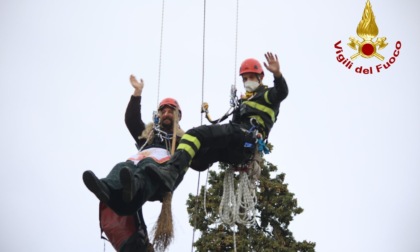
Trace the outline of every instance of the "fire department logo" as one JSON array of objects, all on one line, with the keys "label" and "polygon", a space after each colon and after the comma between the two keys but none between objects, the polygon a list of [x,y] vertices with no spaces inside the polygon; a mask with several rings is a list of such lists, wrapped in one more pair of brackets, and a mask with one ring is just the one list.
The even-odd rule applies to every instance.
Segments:
[{"label": "fire department logo", "polygon": [[[387,47],[386,37],[378,37],[379,31],[372,8],[372,6],[369,0],[367,0],[362,17],[357,27],[356,32],[359,38],[351,36],[347,45],[356,52],[351,55],[349,60],[343,54],[343,49],[341,46],[341,40],[334,44],[335,49],[336,48],[337,60],[350,70],[353,66],[353,61],[360,57],[367,59],[374,57],[383,62],[385,58],[379,51]],[[401,42],[397,40],[395,47],[394,53],[384,64],[380,64],[373,67],[372,66],[368,67],[360,66],[355,68],[355,73],[373,74],[373,68],[379,73],[383,69],[387,69],[395,62],[401,47]]]},{"label": "fire department logo", "polygon": [[375,17],[372,10],[372,7],[369,0],[368,0],[365,7],[362,18],[357,27],[357,35],[364,40],[360,41],[354,37],[350,37],[348,45],[350,47],[358,52],[350,57],[353,60],[360,56],[366,58],[370,58],[374,56],[382,61],[385,58],[376,51],[384,48],[389,44],[385,43],[386,37],[377,38],[374,43],[372,39],[376,38],[379,32],[378,27],[375,21]]}]

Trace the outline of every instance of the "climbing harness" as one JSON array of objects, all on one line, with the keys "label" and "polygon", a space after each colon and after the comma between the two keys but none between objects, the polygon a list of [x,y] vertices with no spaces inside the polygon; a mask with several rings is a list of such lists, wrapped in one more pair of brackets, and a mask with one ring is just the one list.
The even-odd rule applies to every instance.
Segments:
[{"label": "climbing harness", "polygon": [[160,129],[160,127],[158,123],[154,123],[153,126],[153,130],[150,131],[148,135],[144,144],[140,147],[136,145],[138,149],[139,152],[143,150],[143,149],[149,142],[153,135],[159,138],[161,142],[165,141],[166,145],[166,149],[169,151],[171,148],[168,147],[170,146],[169,142],[174,139],[173,134],[170,134]]}]

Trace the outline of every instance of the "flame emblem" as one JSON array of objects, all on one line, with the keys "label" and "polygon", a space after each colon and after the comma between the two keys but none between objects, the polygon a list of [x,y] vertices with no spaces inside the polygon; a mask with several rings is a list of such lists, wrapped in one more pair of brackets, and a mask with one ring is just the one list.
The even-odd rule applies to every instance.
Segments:
[{"label": "flame emblem", "polygon": [[377,50],[383,49],[389,44],[385,42],[386,37],[377,38],[374,43],[372,39],[376,38],[379,32],[372,9],[372,7],[369,0],[367,0],[362,17],[362,18],[357,27],[357,35],[364,40],[360,41],[353,37],[349,38],[350,42],[347,45],[358,52],[350,57],[352,61],[359,56],[366,58],[370,58],[374,56],[380,60],[384,60],[384,58],[381,54],[377,53]]}]

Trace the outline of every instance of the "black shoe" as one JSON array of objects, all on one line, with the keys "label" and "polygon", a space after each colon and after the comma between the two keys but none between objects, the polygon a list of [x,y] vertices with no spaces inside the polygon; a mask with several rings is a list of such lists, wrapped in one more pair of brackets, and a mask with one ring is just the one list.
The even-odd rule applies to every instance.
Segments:
[{"label": "black shoe", "polygon": [[125,167],[123,168],[122,168],[119,175],[120,175],[120,181],[123,187],[122,192],[122,198],[125,203],[130,203],[135,195],[135,193],[132,173],[130,169],[126,167]]},{"label": "black shoe", "polygon": [[154,163],[156,164],[148,164],[145,169],[148,174],[162,183],[166,188],[168,192],[172,192],[174,188],[175,184],[176,181],[179,175],[179,172],[174,167],[170,166],[162,166],[156,162]]},{"label": "black shoe", "polygon": [[96,195],[97,198],[102,202],[106,204],[109,200],[110,199],[109,194],[110,194],[109,190],[105,184],[97,178],[95,174],[91,171],[88,170],[83,173],[83,179],[84,183],[89,190]]}]

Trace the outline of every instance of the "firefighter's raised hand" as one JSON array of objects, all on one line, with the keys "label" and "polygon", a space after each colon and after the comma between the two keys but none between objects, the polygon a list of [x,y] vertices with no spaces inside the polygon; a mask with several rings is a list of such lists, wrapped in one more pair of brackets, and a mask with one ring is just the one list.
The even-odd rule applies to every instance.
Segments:
[{"label": "firefighter's raised hand", "polygon": [[281,77],[280,66],[277,55],[270,52],[267,52],[265,55],[266,61],[268,62],[264,62],[264,65],[266,69],[272,73],[273,73],[274,77],[278,78]]},{"label": "firefighter's raised hand", "polygon": [[134,96],[141,96],[144,85],[144,83],[143,79],[137,80],[135,76],[134,75],[130,75],[130,82],[134,89],[133,97]]}]

